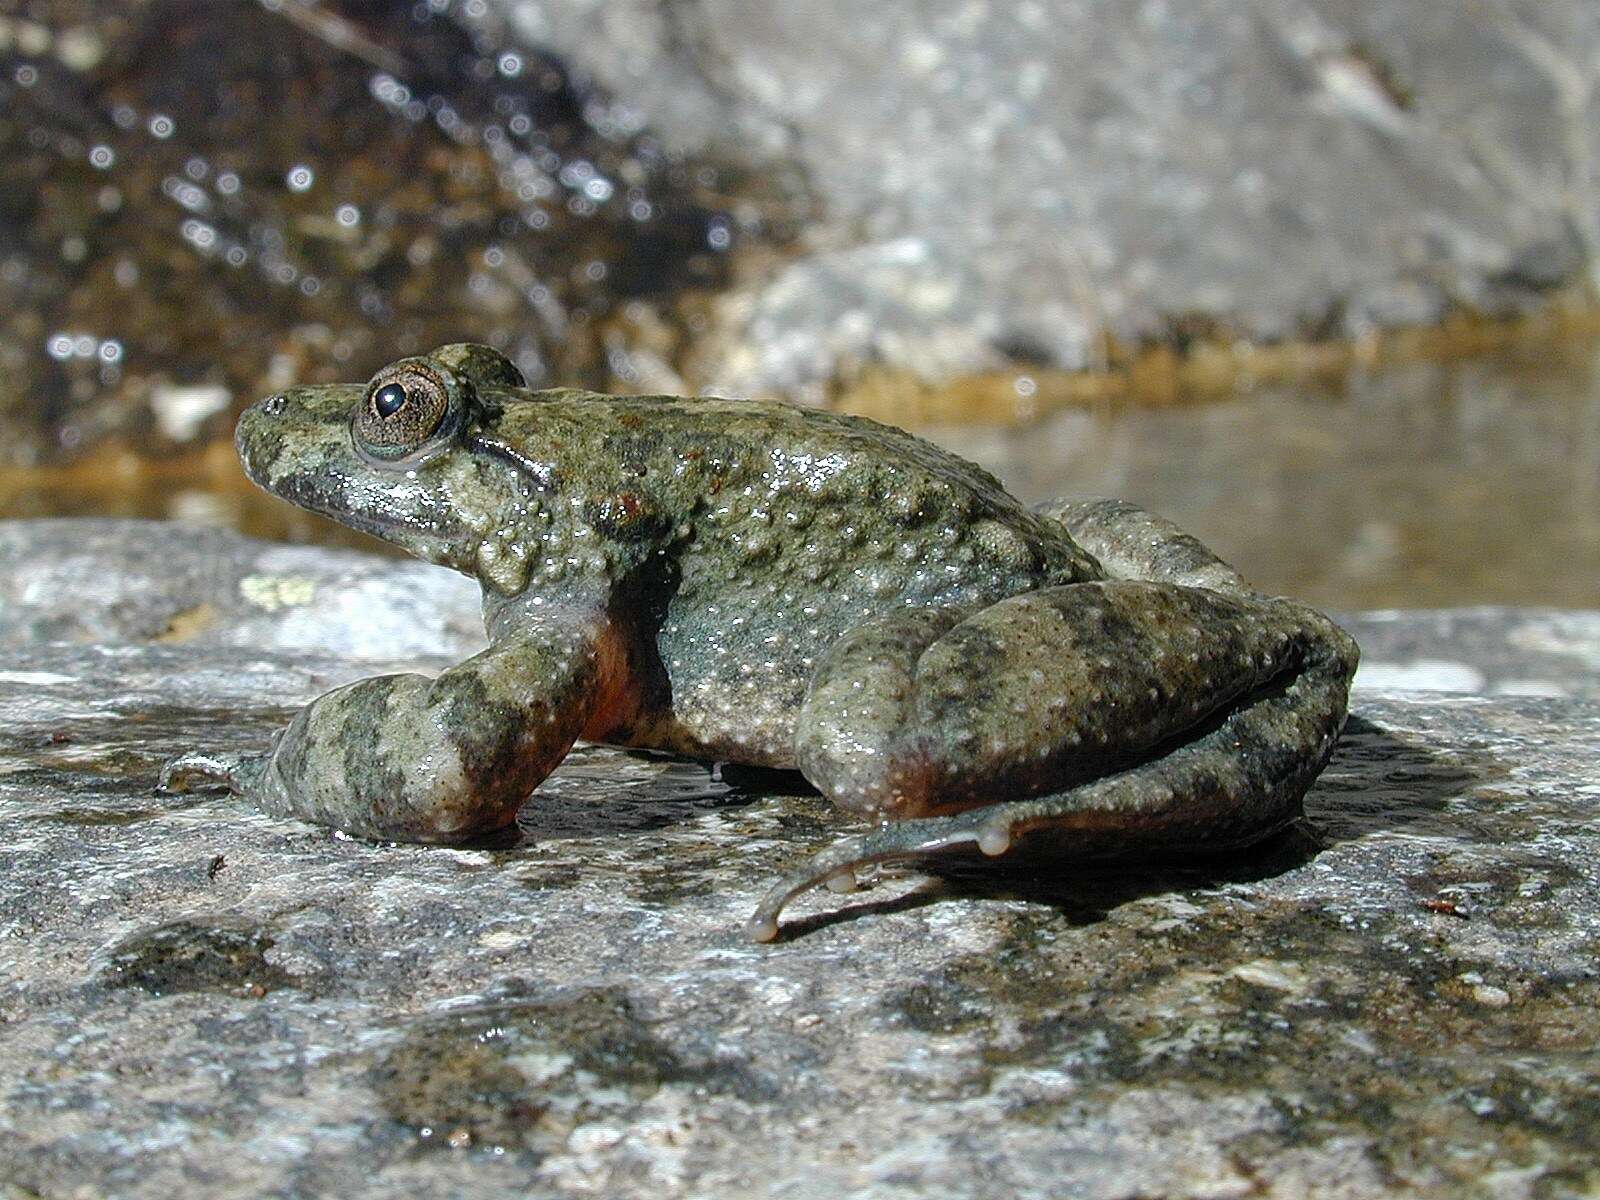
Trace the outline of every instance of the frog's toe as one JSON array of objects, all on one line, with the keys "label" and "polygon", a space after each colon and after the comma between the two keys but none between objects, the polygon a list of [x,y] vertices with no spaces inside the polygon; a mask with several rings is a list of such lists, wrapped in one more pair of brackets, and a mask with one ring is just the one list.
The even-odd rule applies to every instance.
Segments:
[{"label": "frog's toe", "polygon": [[826,878],[824,884],[828,890],[836,894],[851,894],[860,889],[860,883],[853,866]]},{"label": "frog's toe", "polygon": [[267,756],[260,754],[243,754],[190,752],[167,761],[162,767],[156,787],[158,794],[179,794],[200,791],[225,791],[240,795],[246,794],[259,779],[267,763]]},{"label": "frog's toe", "polygon": [[775,941],[779,931],[779,915],[793,898],[821,883],[834,892],[854,891],[856,869],[881,862],[923,859],[959,847],[979,844],[986,826],[992,823],[971,812],[951,816],[893,822],[867,833],[843,838],[811,857],[805,864],[781,880],[767,892],[746,924],[746,935],[755,942]]}]

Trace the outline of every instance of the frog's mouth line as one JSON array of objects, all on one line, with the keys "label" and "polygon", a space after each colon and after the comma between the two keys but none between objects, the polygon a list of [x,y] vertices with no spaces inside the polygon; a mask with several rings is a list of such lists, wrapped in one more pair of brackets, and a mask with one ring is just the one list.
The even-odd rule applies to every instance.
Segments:
[{"label": "frog's mouth line", "polygon": [[337,520],[342,524],[350,527],[360,532],[394,541],[392,535],[415,536],[419,534],[429,536],[425,531],[420,531],[400,518],[382,514],[371,513],[343,512],[336,514],[315,509],[308,509]]},{"label": "frog's mouth line", "polygon": [[322,480],[296,477],[277,481],[271,486],[255,480],[270,493],[305,510],[336,521],[344,526],[393,544],[431,561],[443,561],[450,557],[448,549],[456,539],[465,536],[465,531],[457,526],[439,528],[422,525],[413,517],[388,511],[380,506],[347,502],[343,489],[329,489]]}]

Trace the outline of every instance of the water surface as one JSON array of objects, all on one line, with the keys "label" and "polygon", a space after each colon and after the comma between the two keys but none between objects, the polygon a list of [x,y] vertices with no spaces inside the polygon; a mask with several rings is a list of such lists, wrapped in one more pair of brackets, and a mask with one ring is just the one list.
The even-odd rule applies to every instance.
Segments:
[{"label": "water surface", "polygon": [[1443,606],[1488,603],[1594,607],[1600,604],[1600,344],[1586,342],[1521,347],[1488,357],[1447,363],[1415,363],[1349,379],[1341,388],[1275,387],[1196,407],[1061,413],[1031,427],[1012,430],[941,429],[925,432],[982,463],[1029,502],[1064,493],[1117,495],[1169,515],[1215,547],[1260,586],[1336,608]]}]

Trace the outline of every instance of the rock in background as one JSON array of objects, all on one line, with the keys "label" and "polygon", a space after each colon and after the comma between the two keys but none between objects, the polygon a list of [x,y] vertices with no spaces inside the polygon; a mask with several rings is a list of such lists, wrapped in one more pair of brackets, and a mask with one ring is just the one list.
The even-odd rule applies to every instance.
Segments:
[{"label": "rock in background", "polygon": [[538,384],[578,382],[617,390],[779,393],[820,403],[870,365],[937,382],[975,370],[1098,366],[1108,346],[1350,335],[1435,320],[1450,310],[1513,314],[1589,279],[1600,225],[1595,91],[1600,15],[1577,0],[1514,0],[1462,10],[1424,0],[1257,4],[950,0],[747,4],[737,0],[357,0],[211,5],[179,0],[32,0],[0,10],[0,466],[81,454],[102,439],[149,451],[218,435],[246,402],[287,382],[363,377],[394,356],[465,338],[495,342]]},{"label": "rock in background", "polygon": [[0,522],[0,654],[46,643],[86,645],[149,644],[335,654],[354,661],[448,663],[464,659],[485,646],[477,584],[451,571],[412,560],[397,561],[369,553],[277,545],[208,526],[110,519],[43,519]]},{"label": "rock in background", "polygon": [[1515,0],[1466,8],[1423,0],[1270,0],[1260,3],[1069,0],[749,3],[727,0],[490,0],[496,18],[635,109],[667,146],[688,156],[803,172],[818,211],[792,261],[753,273],[722,300],[692,376],[730,393],[778,391],[819,397],[839,374],[876,361],[934,378],[1023,360],[1073,368],[1094,364],[1103,333],[1121,340],[1346,335],[1435,320],[1453,306],[1499,314],[1524,310],[1549,289],[1588,280],[1600,229],[1599,12],[1577,0]]}]

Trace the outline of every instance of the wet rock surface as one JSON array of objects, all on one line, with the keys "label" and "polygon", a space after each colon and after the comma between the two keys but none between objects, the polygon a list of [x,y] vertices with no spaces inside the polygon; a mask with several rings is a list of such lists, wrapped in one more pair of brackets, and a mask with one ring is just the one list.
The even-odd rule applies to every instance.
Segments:
[{"label": "wet rock surface", "polygon": [[1341,618],[1363,647],[1362,685],[1372,689],[1580,698],[1600,701],[1600,612],[1485,608],[1420,611],[1391,610],[1354,614]]},{"label": "wet rock surface", "polygon": [[[1465,662],[1484,683],[1471,695],[1383,678],[1358,683],[1351,728],[1292,834],[1251,854],[1212,862],[1050,879],[884,874],[856,896],[807,896],[775,946],[744,943],[738,929],[765,883],[839,824],[796,779],[583,747],[539,790],[514,840],[460,850],[372,844],[256,813],[235,799],[153,794],[158,765],[176,750],[257,746],[304,700],[337,682],[382,670],[441,665],[467,648],[467,635],[428,658],[407,637],[354,644],[341,592],[412,587],[411,565],[151,526],[41,522],[0,526],[0,814],[9,836],[0,890],[0,1179],[20,1195],[844,1195],[1579,1196],[1594,1185],[1600,1088],[1600,865],[1596,614],[1495,611],[1354,617],[1372,663]],[[240,585],[277,571],[315,584],[316,601],[261,610]],[[440,573],[435,630],[472,615],[472,595]],[[173,634],[159,611],[214,607],[217,623]],[[58,564],[102,552],[114,585]],[[1497,680],[1546,678],[1551,695],[1510,694]],[[79,623],[43,622],[50,604]]]},{"label": "wet rock surface", "polygon": [[536,382],[640,383],[643,373],[666,374],[684,325],[675,298],[720,285],[737,229],[727,207],[738,185],[715,165],[665,153],[634,113],[573,78],[553,56],[474,35],[445,4],[374,2],[206,4],[180,0],[39,0],[0,6],[0,413],[9,427],[0,467],[72,454],[107,436],[147,451],[219,434],[244,404],[287,382],[365,376],[389,360],[454,340],[494,341]]},{"label": "wet rock surface", "polygon": [[1594,253],[1600,198],[1591,164],[1600,132],[1596,93],[1583,66],[1600,41],[1593,11],[1581,3],[1512,3],[1476,11],[1472,20],[1427,0],[1176,4],[995,2],[745,4],[737,0],[495,0],[490,9],[528,44],[548,48],[641,112],[668,146],[801,173],[817,206],[798,257],[727,295],[701,376],[731,390],[823,391],[830,378],[864,362],[882,362],[932,378],[1017,361],[1092,366],[1103,335],[1174,342],[1348,334],[1435,320],[1451,307],[1511,312],[1583,274]]}]

